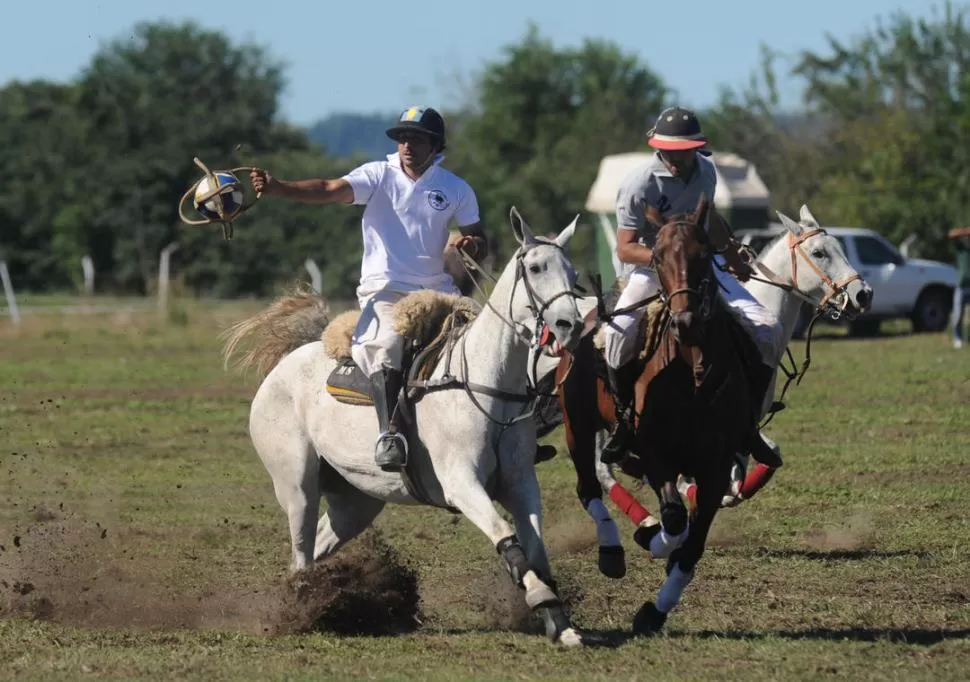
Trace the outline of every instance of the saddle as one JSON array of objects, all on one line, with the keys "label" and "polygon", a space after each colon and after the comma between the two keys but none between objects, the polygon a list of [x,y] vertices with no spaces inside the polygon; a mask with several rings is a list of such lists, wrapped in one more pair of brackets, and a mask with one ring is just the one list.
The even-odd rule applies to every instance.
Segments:
[{"label": "saddle", "polygon": [[[420,291],[408,295],[395,304],[395,330],[405,338],[404,372],[408,382],[425,379],[430,375],[442,354],[452,347],[463,329],[475,318],[479,310],[478,304],[469,298],[430,291]],[[349,310],[335,317],[320,336],[327,355],[338,362],[326,380],[326,391],[339,402],[357,406],[373,406],[369,380],[351,357],[352,336],[360,316],[360,310]],[[402,408],[406,408],[418,398],[418,389],[406,389],[401,397]]]},{"label": "saddle", "polygon": [[[410,294],[394,305],[395,330],[405,338],[403,369],[407,380],[398,398],[398,408],[404,416],[402,427],[413,449],[419,442],[414,430],[413,407],[425,389],[411,385],[413,381],[428,379],[442,354],[450,353],[462,332],[480,310],[478,304],[469,298],[430,291],[421,291]],[[373,406],[370,381],[351,357],[352,336],[360,316],[360,311],[351,310],[338,315],[323,331],[321,338],[326,354],[338,362],[326,380],[326,391],[340,403],[357,406]],[[433,504],[422,483],[413,471],[413,457],[409,457],[401,477],[410,494],[417,500],[427,504]],[[455,508],[445,505],[445,509],[455,514],[461,513]]]}]

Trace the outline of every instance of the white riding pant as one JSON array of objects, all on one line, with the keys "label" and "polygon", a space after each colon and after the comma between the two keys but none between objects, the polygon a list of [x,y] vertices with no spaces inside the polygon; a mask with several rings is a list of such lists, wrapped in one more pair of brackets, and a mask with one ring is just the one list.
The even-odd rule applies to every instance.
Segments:
[{"label": "white riding pant", "polygon": [[[755,342],[765,363],[774,369],[780,356],[784,331],[779,319],[752,296],[731,273],[715,268],[715,275],[721,287],[720,293],[730,307],[740,314],[742,325]],[[634,358],[639,350],[636,346],[638,331],[646,310],[645,305],[616,317],[607,324],[604,332],[605,358],[610,367],[618,369]],[[634,269],[629,276],[627,285],[614,308],[619,309],[643,300],[657,293],[660,289],[659,279],[655,271],[642,265]]]},{"label": "white riding pant", "polygon": [[[607,323],[604,332],[605,350],[604,354],[608,365],[614,369],[619,369],[635,356],[639,350],[636,346],[638,331],[647,307],[641,306],[633,310],[615,317]],[[618,310],[643,300],[660,291],[659,278],[653,269],[641,265],[631,271],[627,278],[627,283],[614,307]]]},{"label": "white riding pant", "polygon": [[[403,298],[418,289],[405,285],[395,285],[393,282],[376,288],[362,286],[357,289],[358,302],[361,308],[361,314],[352,337],[351,356],[366,376],[370,377],[385,368],[402,370],[405,340],[395,329],[394,305]],[[442,287],[438,289],[444,293],[457,294],[458,290],[453,287],[449,288]]]}]

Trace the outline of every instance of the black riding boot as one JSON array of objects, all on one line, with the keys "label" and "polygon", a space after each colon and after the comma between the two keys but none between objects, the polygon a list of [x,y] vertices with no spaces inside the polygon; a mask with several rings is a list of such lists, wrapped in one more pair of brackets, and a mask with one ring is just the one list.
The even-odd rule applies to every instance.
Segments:
[{"label": "black riding boot", "polygon": [[749,379],[751,383],[751,392],[753,403],[753,411],[756,416],[747,444],[749,452],[753,459],[772,468],[777,468],[783,465],[780,455],[771,448],[762,438],[757,425],[764,402],[774,374],[774,370],[763,363],[759,363],[749,370]]},{"label": "black riding boot", "polygon": [[625,457],[633,441],[632,409],[634,381],[628,366],[617,369],[608,366],[608,379],[615,404],[616,418],[609,437],[601,454],[601,462],[608,464],[616,463]]},{"label": "black riding boot", "polygon": [[376,445],[375,462],[383,471],[402,471],[407,463],[407,442],[404,436],[398,432],[396,420],[397,405],[400,391],[403,385],[403,373],[399,370],[386,368],[370,377],[372,385],[372,395],[378,416],[380,436]]}]

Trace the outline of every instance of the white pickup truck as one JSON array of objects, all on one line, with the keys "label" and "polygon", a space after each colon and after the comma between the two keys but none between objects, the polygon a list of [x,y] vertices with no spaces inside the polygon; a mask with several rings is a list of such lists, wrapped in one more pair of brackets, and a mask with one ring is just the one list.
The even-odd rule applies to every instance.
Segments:
[{"label": "white pickup truck", "polygon": [[[826,231],[839,240],[850,263],[871,286],[874,294],[872,308],[868,313],[849,323],[850,333],[862,336],[878,333],[880,323],[885,320],[904,318],[911,320],[914,332],[939,332],[947,327],[951,311],[953,290],[958,279],[958,272],[955,267],[941,262],[905,257],[884,235],[868,229],[845,227],[825,227]],[[786,230],[781,224],[773,223],[763,230],[738,230],[735,235],[758,252]],[[803,332],[812,311],[805,309],[802,322],[796,330],[796,336]]]}]

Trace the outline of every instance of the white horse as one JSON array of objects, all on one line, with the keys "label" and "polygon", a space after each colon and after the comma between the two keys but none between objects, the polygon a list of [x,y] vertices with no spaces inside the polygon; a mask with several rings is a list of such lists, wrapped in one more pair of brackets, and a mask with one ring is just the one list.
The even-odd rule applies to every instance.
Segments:
[{"label": "white horse", "polygon": [[[779,218],[788,231],[764,249],[754,264],[757,274],[744,285],[783,325],[784,333],[778,356],[773,359],[776,368],[781,364],[803,303],[809,302],[819,311],[834,317],[865,312],[872,303],[872,289],[849,263],[839,241],[824,231],[807,207],[802,205],[798,222],[779,212]],[[600,569],[606,576],[619,577],[625,574],[625,559],[618,528],[601,499],[592,497],[587,503],[587,512],[595,520],[600,549]],[[603,464],[600,457],[605,440],[605,432],[599,432],[596,441],[596,474],[602,488],[639,529],[657,524],[657,520],[616,481],[612,465]],[[745,478],[743,465],[736,466],[732,474],[732,484],[724,499],[723,506],[733,506],[748,498],[768,482],[775,470],[761,464]],[[693,498],[692,482],[682,481],[680,489],[688,498]],[[763,414],[769,409],[774,399],[775,385],[774,380],[767,396]],[[779,454],[781,449],[766,436],[761,436]]]},{"label": "white horse", "polygon": [[[545,324],[564,348],[576,348],[583,323],[573,290],[577,276],[563,249],[575,230],[576,220],[553,240],[536,238],[514,207],[511,212],[512,228],[520,246],[501,274],[483,309],[465,328],[452,353],[437,363],[430,380],[455,377],[459,382],[425,394],[413,407],[417,440],[410,443],[408,472],[426,498],[419,501],[399,473],[386,473],[375,465],[373,451],[379,428],[374,408],[339,403],[323,388],[335,364],[318,341],[320,326],[299,323],[300,312],[319,315],[321,299],[307,296],[281,299],[266,311],[229,329],[225,352],[227,361],[241,340],[262,335],[264,354],[257,345],[242,364],[271,368],[252,401],[249,426],[252,443],[272,479],[278,501],[288,517],[292,549],[291,572],[331,555],[371,525],[386,504],[429,504],[457,509],[489,538],[514,582],[525,591],[527,605],[542,616],[550,639],[568,645],[581,644],[581,637],[572,627],[555,590],[542,533],[540,492],[535,470],[536,428],[527,411],[527,368],[536,332]],[[499,502],[514,518],[514,529],[499,513],[492,500]],[[319,515],[321,496],[327,500],[326,513]]]}]

